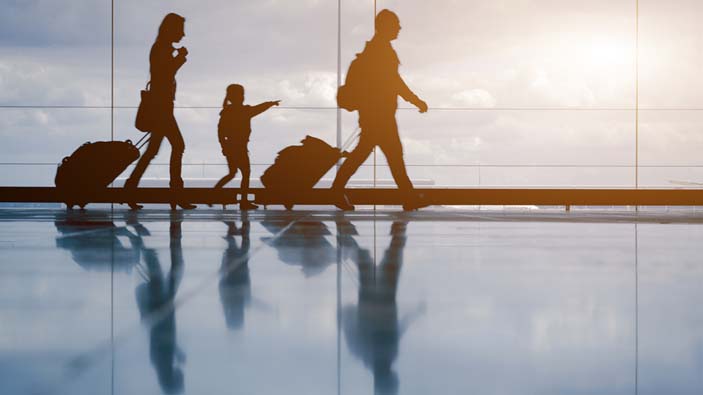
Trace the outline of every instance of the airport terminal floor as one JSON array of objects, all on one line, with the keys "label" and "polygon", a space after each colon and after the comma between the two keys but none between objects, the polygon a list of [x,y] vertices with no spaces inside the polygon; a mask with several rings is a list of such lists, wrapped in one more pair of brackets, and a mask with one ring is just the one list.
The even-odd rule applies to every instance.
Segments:
[{"label": "airport terminal floor", "polygon": [[431,208],[412,213],[390,210],[352,212],[260,210],[245,213],[206,207],[184,213],[151,208],[138,212],[89,207],[87,211],[55,209],[0,209],[0,394],[611,394],[699,394],[703,392],[703,259],[703,212],[531,211],[461,211]]}]

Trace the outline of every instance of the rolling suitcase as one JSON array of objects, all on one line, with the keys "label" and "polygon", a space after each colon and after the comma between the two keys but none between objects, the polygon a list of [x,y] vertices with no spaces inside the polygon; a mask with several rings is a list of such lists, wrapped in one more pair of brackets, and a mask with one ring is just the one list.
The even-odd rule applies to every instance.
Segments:
[{"label": "rolling suitcase", "polygon": [[[265,170],[260,179],[262,183],[267,189],[278,190],[283,194],[287,191],[298,191],[313,188],[317,183],[340,159],[346,155],[345,151],[331,146],[322,140],[311,136],[307,136],[301,141],[302,145],[295,145],[287,147],[279,152],[273,164]],[[344,144],[345,148],[358,134],[355,134]],[[288,209],[292,209],[294,203],[287,203],[283,205]]]},{"label": "rolling suitcase", "polygon": [[105,188],[132,163],[140,156],[140,148],[147,143],[149,134],[145,134],[135,145],[130,140],[118,141],[88,142],[82,145],[69,156],[64,158],[58,166],[55,178],[55,184],[62,199],[69,209],[76,205],[82,208],[89,202],[91,194]]}]

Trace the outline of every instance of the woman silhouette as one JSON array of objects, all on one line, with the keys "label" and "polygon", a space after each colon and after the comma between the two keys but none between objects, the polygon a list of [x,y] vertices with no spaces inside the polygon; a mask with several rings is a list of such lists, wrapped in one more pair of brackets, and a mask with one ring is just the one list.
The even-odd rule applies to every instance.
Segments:
[{"label": "woman silhouette", "polygon": [[[171,145],[170,172],[170,188],[176,193],[183,188],[183,181],[181,177],[182,158],[185,146],[184,141],[173,113],[176,88],[175,74],[185,62],[188,52],[185,47],[175,49],[172,44],[178,42],[185,36],[184,29],[185,18],[175,13],[170,13],[164,17],[159,28],[157,37],[151,49],[149,58],[150,66],[150,88],[153,101],[153,118],[154,126],[151,137],[146,150],[139,160],[133,172],[125,183],[125,188],[136,188],[142,175],[153,158],[157,155],[164,137],[168,140]],[[175,199],[171,203],[171,208],[175,209],[177,205],[184,209],[192,209],[197,206]],[[130,209],[137,210],[143,207],[135,202],[129,202]]]}]

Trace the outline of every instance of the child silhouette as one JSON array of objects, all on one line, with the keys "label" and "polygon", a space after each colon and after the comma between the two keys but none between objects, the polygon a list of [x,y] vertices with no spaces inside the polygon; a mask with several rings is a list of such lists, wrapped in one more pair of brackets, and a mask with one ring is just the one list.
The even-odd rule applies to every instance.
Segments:
[{"label": "child silhouette", "polygon": [[255,209],[259,207],[248,200],[248,196],[250,173],[250,162],[248,152],[248,144],[251,132],[251,119],[272,107],[280,104],[280,100],[264,102],[254,106],[244,105],[244,87],[238,84],[231,84],[227,88],[218,126],[218,136],[223,154],[226,158],[230,172],[217,182],[214,188],[221,188],[234,178],[238,169],[242,171],[240,210]]}]

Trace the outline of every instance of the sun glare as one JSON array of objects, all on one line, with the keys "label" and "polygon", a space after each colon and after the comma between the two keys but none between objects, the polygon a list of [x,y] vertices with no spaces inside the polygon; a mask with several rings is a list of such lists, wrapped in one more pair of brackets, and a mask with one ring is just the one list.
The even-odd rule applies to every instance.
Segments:
[{"label": "sun glare", "polygon": [[589,58],[593,66],[600,67],[620,67],[629,65],[635,63],[635,43],[620,40],[600,39],[590,40],[590,43],[586,46]]}]

